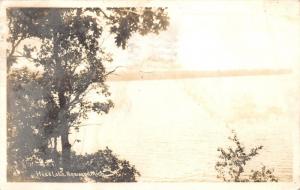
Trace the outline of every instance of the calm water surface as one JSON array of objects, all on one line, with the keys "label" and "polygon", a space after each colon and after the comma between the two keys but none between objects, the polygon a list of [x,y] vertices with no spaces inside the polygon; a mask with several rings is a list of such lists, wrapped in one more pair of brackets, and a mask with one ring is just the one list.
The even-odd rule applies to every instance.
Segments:
[{"label": "calm water surface", "polygon": [[249,170],[261,167],[262,163],[275,170],[275,174],[279,177],[280,181],[292,181],[292,159],[293,130],[297,125],[297,88],[293,76],[287,75],[280,76],[231,77],[221,78],[208,78],[177,80],[114,82],[110,84],[113,95],[112,98],[115,103],[114,111],[102,117],[92,114],[90,120],[86,121],[87,126],[83,127],[79,133],[72,137],[83,140],[80,144],[73,146],[78,153],[93,152],[100,148],[109,147],[122,158],[129,160],[141,173],[140,181],[157,181],[206,182],[217,181],[214,166],[218,157],[217,147],[227,147],[229,142],[227,138],[233,128],[236,132],[241,141],[248,149],[257,145],[263,145],[264,147],[260,154],[251,161],[245,170]]}]

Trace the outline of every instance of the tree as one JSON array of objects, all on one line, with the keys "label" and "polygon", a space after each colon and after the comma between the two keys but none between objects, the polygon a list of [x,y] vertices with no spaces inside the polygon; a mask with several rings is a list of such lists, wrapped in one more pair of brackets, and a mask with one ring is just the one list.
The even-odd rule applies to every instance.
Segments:
[{"label": "tree", "polygon": [[[113,106],[113,102],[109,99],[110,93],[105,83],[107,76],[114,71],[106,71],[104,64],[112,61],[112,56],[101,47],[100,39],[103,38],[104,27],[110,27],[109,31],[114,37],[116,46],[125,49],[128,41],[134,32],[143,35],[150,33],[158,33],[168,27],[168,17],[164,8],[131,8],[37,8],[11,8],[7,10],[9,31],[10,35],[8,41],[12,44],[7,54],[8,74],[8,88],[9,96],[19,98],[20,102],[27,103],[29,107],[33,106],[40,110],[33,112],[22,111],[22,104],[11,104],[12,99],[8,99],[8,114],[13,122],[9,122],[8,131],[14,128],[18,129],[24,127],[43,140],[42,147],[31,147],[31,151],[47,154],[50,146],[57,156],[57,139],[60,138],[62,153],[60,157],[64,170],[68,171],[71,164],[71,145],[69,141],[70,128],[79,130],[82,120],[87,119],[89,112],[95,112],[106,115]],[[13,65],[19,62],[21,58],[29,60],[31,64],[31,70],[14,70]],[[16,90],[25,89],[31,85],[39,92],[40,96],[36,97],[31,94],[19,93],[20,97],[16,97]],[[97,100],[92,101],[86,98],[91,90],[100,95]],[[24,44],[22,52],[17,51],[19,45],[28,40],[38,42],[36,46],[29,43]],[[13,111],[19,110],[19,116],[25,115],[27,117],[17,117]],[[8,147],[12,149],[13,139]],[[58,162],[59,158],[52,158]],[[39,122],[35,123],[34,117]],[[15,123],[19,122],[18,128]],[[15,135],[15,139],[20,138]]]},{"label": "tree", "polygon": [[251,148],[249,152],[246,152],[246,148],[242,145],[235,132],[232,130],[232,135],[228,138],[234,143],[234,147],[229,147],[225,149],[223,148],[218,148],[219,153],[220,151],[219,160],[216,164],[215,168],[218,174],[217,177],[221,179],[226,182],[276,182],[279,180],[274,176],[273,170],[267,169],[265,165],[259,170],[251,170],[251,174],[247,177],[242,175],[245,171],[246,164],[260,152],[257,152],[263,148],[262,145]]},{"label": "tree", "polygon": [[[47,155],[52,157],[52,154],[46,154],[47,146],[47,137],[45,131],[41,130],[41,125],[44,121],[43,118],[51,111],[44,102],[41,101],[43,96],[45,96],[41,80],[37,73],[33,73],[24,68],[11,72],[8,76],[8,83],[10,83],[11,92],[9,98],[8,105],[9,109],[7,121],[8,125],[7,131],[8,159],[8,167],[10,178],[14,174],[25,172],[27,168],[26,160],[30,159],[33,163],[33,157],[42,157],[43,159],[47,159]],[[47,117],[51,117],[49,114]]]}]

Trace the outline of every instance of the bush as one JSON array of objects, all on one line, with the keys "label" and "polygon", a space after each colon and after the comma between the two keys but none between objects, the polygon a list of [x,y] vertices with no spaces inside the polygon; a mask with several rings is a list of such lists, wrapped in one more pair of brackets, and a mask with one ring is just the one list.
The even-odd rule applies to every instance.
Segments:
[{"label": "bush", "polygon": [[19,165],[12,165],[12,164],[8,166],[8,181],[22,181],[45,182],[137,182],[137,177],[141,175],[135,168],[135,166],[131,165],[128,161],[119,159],[109,148],[103,150],[99,150],[95,153],[82,155],[76,155],[73,151],[71,158],[71,168],[67,171],[63,171],[61,167],[60,168],[60,163],[56,163],[53,159],[45,160],[38,158],[34,155],[23,160],[21,168],[19,162],[14,162]]},{"label": "bush", "polygon": [[92,172],[96,174],[88,177],[97,182],[136,182],[136,177],[140,176],[140,173],[134,168],[136,166],[130,165],[129,161],[123,160],[118,159],[116,155],[114,155],[110,149],[106,147],[104,150],[100,150],[93,154],[79,155],[73,155],[72,162],[72,172],[79,173],[85,173]]},{"label": "bush", "polygon": [[220,151],[219,160],[216,164],[215,168],[218,174],[217,178],[221,179],[226,182],[278,182],[278,178],[276,178],[273,174],[274,171],[272,169],[268,169],[263,165],[260,170],[251,170],[251,174],[248,176],[242,175],[245,171],[245,167],[248,162],[257,155],[260,150],[262,150],[263,146],[258,146],[251,148],[249,152],[246,152],[245,147],[242,145],[234,131],[232,131],[232,135],[228,138],[233,142],[234,146],[225,148],[218,148],[219,153]]}]

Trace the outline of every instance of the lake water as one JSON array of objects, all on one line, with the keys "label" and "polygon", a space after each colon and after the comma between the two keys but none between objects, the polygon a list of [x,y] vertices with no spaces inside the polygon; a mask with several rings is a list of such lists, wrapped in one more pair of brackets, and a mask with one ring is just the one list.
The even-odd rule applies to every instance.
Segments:
[{"label": "lake water", "polygon": [[246,148],[251,148],[257,145],[264,145],[263,149],[258,156],[254,158],[248,166],[248,170],[260,167],[262,163],[275,170],[275,175],[279,177],[280,181],[291,181],[293,172],[293,131],[298,125],[298,88],[293,75],[277,75],[275,76],[253,76],[166,80],[111,82],[110,87],[115,107],[108,115],[99,116],[91,113],[90,118],[80,130],[79,134],[74,134],[73,138],[81,139],[81,143],[75,144],[73,148],[79,153],[92,152],[107,146],[122,158],[130,161],[142,173],[138,181],[149,182],[207,182],[218,181],[214,167],[218,157],[217,147],[227,147],[229,141],[227,138],[233,128]]}]

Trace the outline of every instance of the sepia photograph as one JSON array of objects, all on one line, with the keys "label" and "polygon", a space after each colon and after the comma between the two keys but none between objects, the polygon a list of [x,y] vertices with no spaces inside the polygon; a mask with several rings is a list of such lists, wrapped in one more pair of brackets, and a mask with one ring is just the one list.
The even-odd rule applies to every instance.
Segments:
[{"label": "sepia photograph", "polygon": [[299,120],[300,110],[300,61],[300,1],[259,0],[255,1],[241,1],[216,0],[212,1],[201,1],[145,3],[109,3],[84,1],[46,4],[22,3],[9,3],[2,5],[1,38],[2,49],[1,82],[1,96],[3,103],[1,113],[4,136],[2,148],[4,156],[5,183],[28,183],[32,184],[55,183],[79,184],[124,183],[161,183],[200,184],[204,183],[237,184],[290,184],[295,190],[300,187],[300,140]]}]

